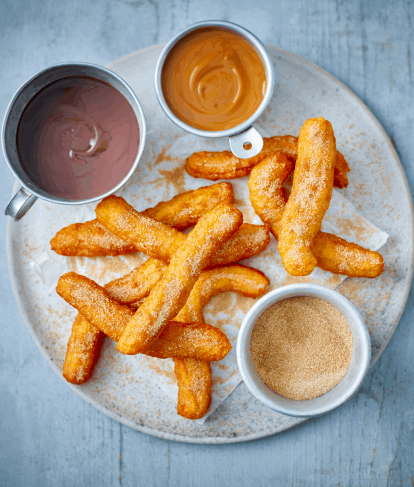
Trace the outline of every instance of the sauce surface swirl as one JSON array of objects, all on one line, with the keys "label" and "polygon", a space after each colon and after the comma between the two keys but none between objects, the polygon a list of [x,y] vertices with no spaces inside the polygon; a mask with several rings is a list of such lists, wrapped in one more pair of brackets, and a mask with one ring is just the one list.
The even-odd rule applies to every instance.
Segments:
[{"label": "sauce surface swirl", "polygon": [[162,75],[162,88],[166,102],[175,115],[190,126],[207,131],[216,131],[230,129],[242,123],[255,113],[263,99],[266,88],[266,80],[265,69],[260,57],[256,51],[243,37],[229,30],[209,27],[199,29],[187,35],[173,47],[164,64]]},{"label": "sauce surface swirl", "polygon": [[84,77],[71,77],[55,81],[41,90],[28,104],[21,117],[17,132],[17,145],[22,166],[29,177],[36,185],[52,195],[70,200],[80,200],[99,196],[111,190],[128,174],[137,156],[139,145],[139,128],[137,119],[132,107],[124,96],[110,85],[94,78]]}]

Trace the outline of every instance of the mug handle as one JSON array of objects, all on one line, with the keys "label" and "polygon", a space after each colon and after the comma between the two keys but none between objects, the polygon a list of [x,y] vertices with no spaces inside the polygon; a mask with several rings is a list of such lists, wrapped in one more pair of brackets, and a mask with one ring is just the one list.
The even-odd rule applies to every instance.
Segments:
[{"label": "mug handle", "polygon": [[[236,157],[241,159],[245,159],[256,156],[262,150],[263,146],[263,139],[259,132],[252,126],[245,131],[230,137],[229,138],[230,147],[233,153]],[[247,144],[251,148],[244,148]]]},{"label": "mug handle", "polygon": [[17,193],[13,196],[5,210],[5,214],[13,218],[15,222],[19,221],[29,210],[33,205],[37,199],[37,197],[28,191],[22,186]]}]

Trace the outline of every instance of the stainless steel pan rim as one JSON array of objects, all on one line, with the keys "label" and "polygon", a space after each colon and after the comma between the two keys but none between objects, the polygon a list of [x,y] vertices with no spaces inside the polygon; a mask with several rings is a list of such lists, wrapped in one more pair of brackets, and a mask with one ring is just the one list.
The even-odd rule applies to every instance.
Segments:
[{"label": "stainless steel pan rim", "polygon": [[[32,195],[34,199],[40,198],[48,202],[69,205],[76,205],[85,204],[97,201],[113,193],[119,189],[129,180],[139,163],[144,150],[146,137],[146,126],[145,117],[140,102],[130,86],[119,76],[112,71],[106,68],[92,63],[70,62],[65,62],[52,65],[37,73],[22,85],[11,100],[6,111],[3,124],[1,140],[3,152],[7,163],[12,172],[22,186],[22,193]],[[19,166],[17,147],[11,147],[11,140],[13,136],[9,124],[14,123],[16,126],[16,120],[11,121],[10,117],[16,104],[24,94],[28,87],[44,76],[57,70],[64,70],[65,68],[70,69],[74,69],[85,70],[84,76],[91,76],[106,82],[123,94],[132,107],[137,118],[139,129],[139,145],[137,154],[129,172],[119,183],[110,190],[101,195],[86,199],[78,200],[70,200],[63,198],[55,197],[33,184],[23,170],[21,172],[17,171],[15,166]],[[86,71],[91,70],[102,74],[102,78],[92,75]],[[41,89],[56,80],[61,79],[59,76],[49,82],[42,85]],[[35,95],[29,97],[26,103],[27,104]],[[118,88],[122,87],[122,91]]]}]

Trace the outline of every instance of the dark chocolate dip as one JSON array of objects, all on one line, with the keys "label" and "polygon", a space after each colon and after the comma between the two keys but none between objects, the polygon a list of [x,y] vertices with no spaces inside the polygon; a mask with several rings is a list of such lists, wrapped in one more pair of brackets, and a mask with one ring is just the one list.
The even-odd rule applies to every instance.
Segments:
[{"label": "dark chocolate dip", "polygon": [[139,128],[136,116],[127,99],[110,85],[97,79],[86,77],[71,77],[54,82],[43,89],[31,100],[21,116],[17,133],[17,145],[22,166],[32,181],[51,195],[70,200],[80,200],[92,198],[110,191],[128,174],[137,156],[139,143]]}]

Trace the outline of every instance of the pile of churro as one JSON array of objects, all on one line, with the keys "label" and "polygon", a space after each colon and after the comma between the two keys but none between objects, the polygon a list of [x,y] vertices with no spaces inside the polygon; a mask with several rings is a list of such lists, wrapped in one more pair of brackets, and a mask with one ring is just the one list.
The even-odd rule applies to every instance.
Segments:
[{"label": "pile of churro", "polygon": [[[143,354],[162,359],[173,358],[178,387],[177,414],[189,419],[199,419],[207,413],[211,400],[212,383],[210,362],[222,360],[232,348],[223,331],[204,322],[203,309],[214,295],[225,292],[234,292],[254,299],[264,294],[270,281],[260,270],[237,263],[263,252],[270,242],[270,231],[277,240],[284,267],[293,276],[309,275],[316,266],[333,273],[356,277],[376,277],[384,270],[381,254],[320,231],[322,220],[330,201],[333,186],[346,187],[349,168],[345,159],[336,149],[335,137],[330,123],[320,118],[306,121],[297,138],[289,135],[266,138],[262,153],[251,159],[237,159],[229,152],[201,152],[191,155],[186,161],[186,170],[191,176],[213,180],[243,177],[250,174],[249,183],[251,204],[264,225],[244,224],[242,213],[233,204],[233,186],[227,181],[183,193],[139,213],[122,198],[109,195],[95,209],[96,219],[85,223],[76,223],[62,229],[51,239],[51,248],[60,255],[91,257],[124,255],[139,251],[149,256],[148,260],[127,275],[101,286],[87,277],[71,272],[60,277],[57,286],[57,293],[78,311],[68,344],[63,370],[64,378],[75,385],[89,381],[98,360],[104,337],[114,340],[118,351],[128,355]],[[283,184],[293,171],[293,181],[290,196]],[[195,226],[188,235],[180,231]]]}]

